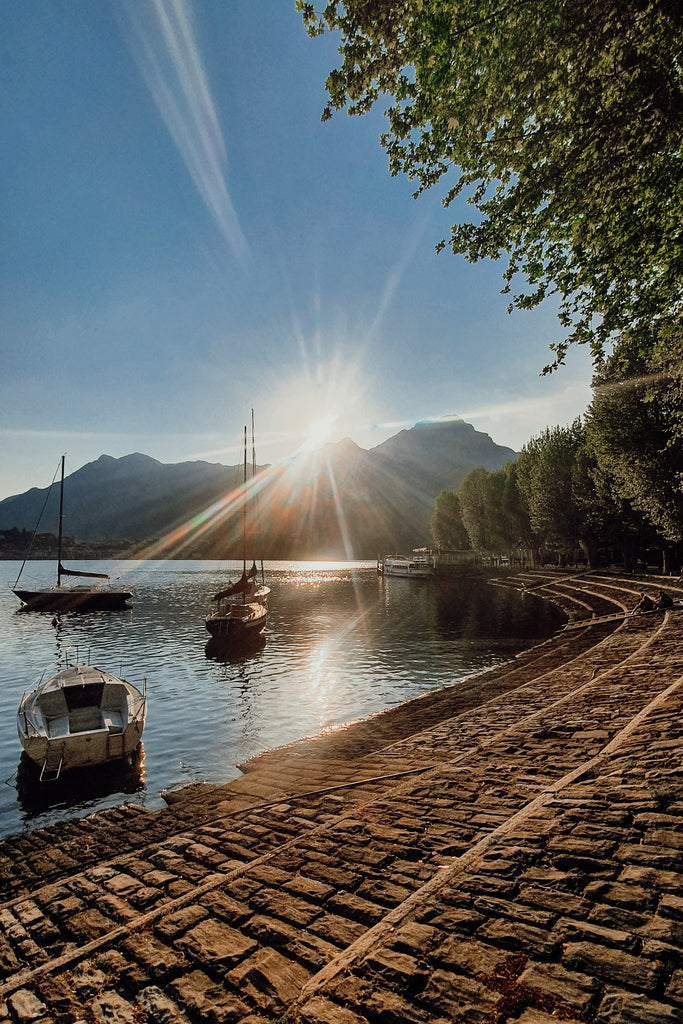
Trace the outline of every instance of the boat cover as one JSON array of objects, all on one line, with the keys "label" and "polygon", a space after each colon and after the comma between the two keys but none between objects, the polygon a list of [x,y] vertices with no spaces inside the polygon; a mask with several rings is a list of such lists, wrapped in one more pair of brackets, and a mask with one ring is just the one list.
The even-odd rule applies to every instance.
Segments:
[{"label": "boat cover", "polygon": [[64,567],[60,561],[59,566],[59,573],[62,575],[79,577],[83,577],[108,579],[110,578],[107,574],[101,573],[90,572],[71,570]]},{"label": "boat cover", "polygon": [[248,588],[251,580],[255,579],[257,574],[257,567],[255,561],[248,573],[244,572],[238,581],[214,595],[213,600],[218,601],[224,598],[240,593],[244,593]]}]

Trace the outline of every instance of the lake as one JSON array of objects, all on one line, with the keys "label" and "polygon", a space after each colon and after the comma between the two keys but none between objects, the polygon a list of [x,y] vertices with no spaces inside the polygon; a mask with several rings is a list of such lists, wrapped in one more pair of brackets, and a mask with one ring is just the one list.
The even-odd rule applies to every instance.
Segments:
[{"label": "lake", "polygon": [[[153,808],[163,806],[162,790],[197,781],[223,783],[240,775],[238,765],[259,752],[343,725],[448,684],[503,661],[555,631],[565,620],[557,608],[539,599],[467,579],[416,580],[378,577],[374,563],[266,562],[266,581],[272,588],[269,620],[262,649],[234,660],[213,657],[204,621],[213,594],[241,572],[241,564],[192,561],[123,562],[115,565],[115,575],[135,590],[130,611],[59,615],[23,611],[11,590],[21,563],[0,561],[0,760],[0,837],[129,801]],[[80,779],[25,789],[19,769],[21,750],[16,731],[16,711],[24,692],[33,688],[45,671],[50,674],[74,660],[87,661],[147,688],[148,706],[141,767],[135,772],[106,770]],[[31,562],[25,568],[21,583],[54,584],[56,572],[53,562]],[[106,563],[73,562],[69,568],[113,571]]]}]

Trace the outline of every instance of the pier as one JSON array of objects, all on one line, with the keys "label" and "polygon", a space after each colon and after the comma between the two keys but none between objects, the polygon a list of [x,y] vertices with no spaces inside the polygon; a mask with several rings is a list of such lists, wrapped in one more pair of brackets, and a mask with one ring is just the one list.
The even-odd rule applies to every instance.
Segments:
[{"label": "pier", "polygon": [[[529,571],[491,581],[557,602],[568,613],[569,627],[503,665],[347,727],[264,754],[243,766],[243,776],[222,786],[194,785],[169,796],[168,808],[148,811],[132,804],[0,842],[0,1020],[49,1024],[104,1021],[170,1024],[555,1024],[680,1024],[683,1017],[683,583],[666,577],[625,577],[607,572]],[[653,596],[664,589],[678,602],[667,611],[628,616],[642,589]]]}]

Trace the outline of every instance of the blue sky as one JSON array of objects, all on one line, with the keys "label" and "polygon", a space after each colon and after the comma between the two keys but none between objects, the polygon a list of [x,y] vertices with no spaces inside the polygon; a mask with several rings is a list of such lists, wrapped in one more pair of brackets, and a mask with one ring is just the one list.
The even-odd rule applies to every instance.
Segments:
[{"label": "blue sky", "polygon": [[570,353],[566,367],[550,377],[539,377],[551,341],[561,336],[552,307],[507,316],[499,264],[472,265],[435,247],[453,220],[437,191],[414,201],[409,180],[390,177],[381,144],[382,112],[351,119],[344,112],[321,124],[325,76],[336,63],[336,37],[309,40],[291,0],[6,0],[1,10],[0,55],[3,82],[0,289],[0,498],[49,483],[62,452],[71,471],[103,454],[143,452],[165,462],[200,459],[237,463],[242,428],[255,408],[258,462],[273,462],[307,446],[348,436],[367,449],[416,421],[456,414],[515,450],[547,425],[570,423],[589,403],[590,362],[585,351]]}]

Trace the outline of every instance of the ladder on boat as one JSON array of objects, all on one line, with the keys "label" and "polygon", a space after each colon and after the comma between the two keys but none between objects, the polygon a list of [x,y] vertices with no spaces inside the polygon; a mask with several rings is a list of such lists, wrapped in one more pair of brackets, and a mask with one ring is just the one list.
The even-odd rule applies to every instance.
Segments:
[{"label": "ladder on boat", "polygon": [[40,774],[40,782],[46,782],[57,781],[60,776],[63,763],[63,746],[58,749],[48,749]]}]

